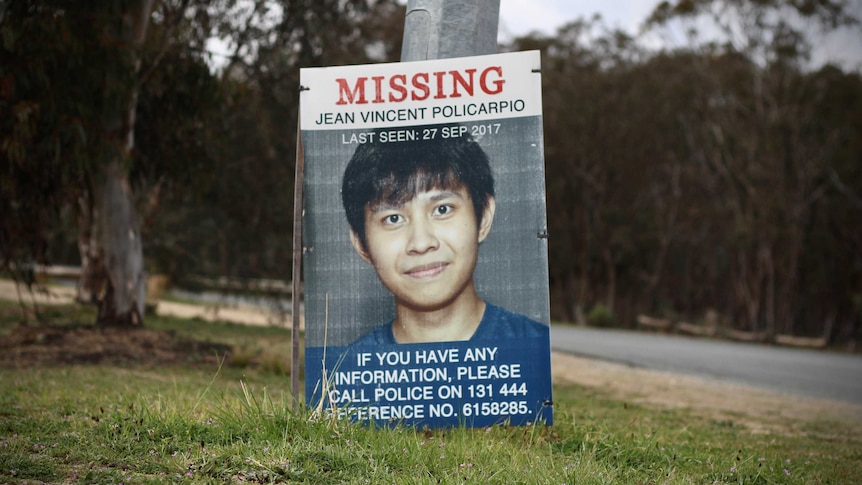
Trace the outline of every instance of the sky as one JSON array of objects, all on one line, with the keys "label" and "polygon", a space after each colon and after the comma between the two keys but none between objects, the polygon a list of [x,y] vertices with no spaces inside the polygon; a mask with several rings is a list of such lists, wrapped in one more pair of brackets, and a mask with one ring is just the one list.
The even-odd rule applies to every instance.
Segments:
[{"label": "sky", "polygon": [[[550,34],[555,33],[558,27],[582,17],[589,18],[596,13],[600,14],[605,25],[623,30],[633,35],[639,31],[640,23],[647,18],[660,0],[500,0],[500,11],[499,40],[505,40],[534,31]],[[813,59],[814,64],[821,64],[827,61],[835,62],[847,69],[862,70],[862,25],[854,29],[845,29],[823,39],[814,46]],[[862,20],[862,0],[849,0],[851,12],[858,19]]]},{"label": "sky", "polygon": [[559,26],[582,17],[589,18],[598,12],[609,27],[621,29],[631,33],[636,32],[640,22],[646,18],[658,2],[650,0],[500,0],[500,21],[499,32],[501,37],[524,35],[534,30],[547,34],[553,34]]}]

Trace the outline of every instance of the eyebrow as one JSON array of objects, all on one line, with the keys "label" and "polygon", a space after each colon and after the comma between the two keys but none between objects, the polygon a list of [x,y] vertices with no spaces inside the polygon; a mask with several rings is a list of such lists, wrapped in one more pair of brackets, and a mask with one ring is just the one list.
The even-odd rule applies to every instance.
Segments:
[{"label": "eyebrow", "polygon": [[[423,191],[426,192],[437,192],[429,198],[431,202],[436,202],[453,197],[461,199],[465,198],[458,192],[449,190],[440,190],[434,189],[429,191]],[[368,208],[372,213],[376,213],[398,209],[405,204],[395,205],[389,204],[384,201],[382,201]],[[416,198],[416,194],[408,200],[408,201]]]}]

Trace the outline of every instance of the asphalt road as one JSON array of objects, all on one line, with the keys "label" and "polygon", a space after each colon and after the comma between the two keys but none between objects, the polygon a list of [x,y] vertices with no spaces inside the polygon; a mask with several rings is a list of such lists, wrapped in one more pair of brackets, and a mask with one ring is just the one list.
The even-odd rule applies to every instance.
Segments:
[{"label": "asphalt road", "polygon": [[789,348],[679,336],[555,325],[551,332],[551,345],[554,350],[581,356],[622,363],[633,366],[724,380],[797,395],[833,399],[862,404],[862,356],[815,350]]}]

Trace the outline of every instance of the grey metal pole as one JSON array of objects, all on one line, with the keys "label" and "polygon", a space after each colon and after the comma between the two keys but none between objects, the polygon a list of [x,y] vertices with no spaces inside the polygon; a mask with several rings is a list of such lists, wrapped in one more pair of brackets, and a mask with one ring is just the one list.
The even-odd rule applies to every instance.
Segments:
[{"label": "grey metal pole", "polygon": [[435,59],[439,59],[496,53],[500,0],[408,0],[401,57],[401,62]]},{"label": "grey metal pole", "polygon": [[295,189],[294,200],[293,225],[292,284],[291,300],[292,310],[291,339],[291,391],[293,399],[293,409],[297,410],[299,406],[299,388],[300,382],[299,377],[300,363],[299,359],[300,349],[300,323],[302,284],[301,278],[302,248],[302,228],[304,169],[304,153],[301,141],[301,128],[298,117],[296,143]]}]

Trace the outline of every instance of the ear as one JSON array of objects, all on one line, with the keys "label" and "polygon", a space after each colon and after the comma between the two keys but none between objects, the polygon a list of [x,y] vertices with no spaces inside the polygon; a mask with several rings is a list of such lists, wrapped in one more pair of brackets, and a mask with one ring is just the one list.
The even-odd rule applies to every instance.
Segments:
[{"label": "ear", "polygon": [[480,243],[484,241],[490,232],[492,226],[496,208],[495,198],[492,196],[488,196],[486,206],[483,212],[481,221],[479,222],[478,241]]},{"label": "ear", "polygon": [[351,229],[349,232],[350,240],[352,246],[359,256],[365,261],[370,264],[373,264],[371,260],[370,256],[366,250],[358,235]]}]

